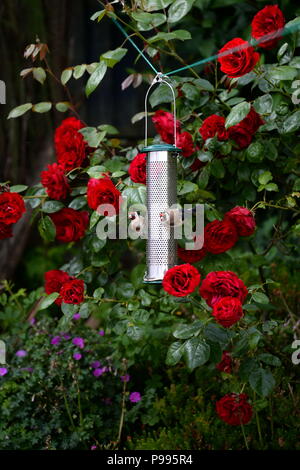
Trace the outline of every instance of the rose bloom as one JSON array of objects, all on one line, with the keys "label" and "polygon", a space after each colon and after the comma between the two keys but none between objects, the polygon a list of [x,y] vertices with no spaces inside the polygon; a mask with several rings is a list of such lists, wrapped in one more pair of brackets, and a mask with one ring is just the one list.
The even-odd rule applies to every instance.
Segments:
[{"label": "rose bloom", "polygon": [[194,144],[193,139],[190,133],[186,131],[183,132],[177,135],[177,147],[181,149],[183,157],[188,157],[192,155],[195,151],[195,147]]},{"label": "rose bloom", "polygon": [[221,420],[222,420],[228,424],[234,426],[243,424],[243,425],[247,424],[251,420],[253,412],[252,406],[248,403],[248,396],[245,394],[238,394],[230,393],[232,394],[227,394],[219,400],[216,404],[216,411]]},{"label": "rose bloom", "polygon": [[132,161],[129,168],[128,172],[132,181],[136,183],[139,183],[146,184],[146,153],[140,153],[136,155],[136,156]]},{"label": "rose bloom", "polygon": [[[45,284],[45,291],[48,295],[54,292],[58,292],[59,293],[62,286],[65,283],[72,279],[67,272],[59,270],[50,270],[44,274]],[[60,295],[55,301],[56,305],[61,305],[62,301],[62,297]]]},{"label": "rose bloom", "polygon": [[238,239],[238,235],[235,226],[228,220],[218,221],[220,220],[216,220],[209,223],[205,226],[204,233],[205,247],[207,251],[213,254],[219,254],[225,252],[233,247],[236,243]]},{"label": "rose bloom", "polygon": [[283,28],[285,24],[285,19],[283,14],[278,5],[268,5],[258,12],[254,17],[251,24],[251,34],[254,39],[258,40],[264,36],[274,33],[277,33],[274,39],[271,38],[258,44],[259,46],[266,49],[270,49],[276,46],[278,42],[281,38],[278,34]]},{"label": "rose bloom", "polygon": [[170,269],[165,273],[162,285],[165,291],[174,296],[179,297],[183,297],[188,295],[192,293],[199,284],[201,278],[200,274],[196,268],[191,265],[187,263],[182,265],[176,266]]},{"label": "rose bloom", "polygon": [[[98,179],[92,178],[88,181],[87,192],[87,201],[90,208],[96,211],[100,205],[109,205],[113,206],[115,210],[115,214],[118,214],[119,212],[119,205],[121,201],[121,195],[120,191],[116,188],[110,179],[106,177]],[[107,208],[106,210],[97,211],[103,215],[107,215],[112,216],[114,213]]]},{"label": "rose bloom", "polygon": [[139,392],[132,392],[129,397],[129,399],[132,403],[136,403],[140,401],[141,401],[141,396]]},{"label": "rose bloom", "polygon": [[26,210],[23,198],[17,193],[5,191],[5,192],[0,193],[0,223],[7,225],[10,225],[17,222],[22,216],[22,215]]},{"label": "rose bloom", "polygon": [[[183,261],[187,263],[192,263],[197,262],[201,260],[206,256],[207,252],[206,248],[203,245],[201,249],[188,250],[178,246],[178,257]],[[194,240],[195,246],[197,242],[197,239],[203,241],[203,237],[198,236],[194,237]],[[194,247],[197,248],[196,246]]]},{"label": "rose bloom", "polygon": [[221,360],[217,365],[216,363],[216,367],[219,371],[224,372],[230,374],[232,371],[232,361],[230,353],[227,351],[223,351]]},{"label": "rose bloom", "polygon": [[255,230],[256,225],[253,213],[249,209],[240,206],[236,206],[225,214],[224,220],[229,220],[235,227],[239,236],[249,236],[253,234]]},{"label": "rose bloom", "polygon": [[[245,118],[239,123],[241,125],[248,130],[251,134],[255,134],[259,128],[260,126],[264,124],[264,122],[260,115],[256,111],[252,106],[249,112]],[[236,126],[231,126],[234,127]]]},{"label": "rose bloom", "polygon": [[216,135],[219,141],[224,141],[228,139],[228,132],[225,128],[225,118],[221,116],[215,114],[208,117],[203,121],[202,125],[199,129],[199,131],[203,139],[206,140],[209,138],[213,138]]},{"label": "rose bloom", "polygon": [[191,166],[190,167],[191,171],[196,171],[201,168],[205,166],[206,164],[206,162],[202,162],[197,158],[195,158],[195,159]]},{"label": "rose bloom", "polygon": [[206,300],[207,304],[211,307],[219,300],[224,297],[235,297],[239,299],[243,303],[248,294],[248,290],[242,280],[238,278],[236,274],[230,271],[216,271],[214,272],[210,272],[203,281],[200,290],[200,295]]},{"label": "rose bloom", "polygon": [[62,200],[66,198],[70,191],[70,188],[66,177],[64,171],[57,163],[53,163],[52,165],[48,165],[47,170],[44,170],[41,174],[41,181],[42,185],[46,188],[46,191],[49,197],[56,200]]},{"label": "rose bloom", "polygon": [[10,238],[13,236],[12,229],[12,224],[10,225],[8,225],[2,222],[0,222],[0,240],[7,239],[5,238]]},{"label": "rose bloom", "polygon": [[[161,137],[163,141],[170,144],[174,144],[174,119],[173,114],[162,110],[157,110],[152,118],[155,128],[157,132]],[[176,130],[178,134],[181,129],[180,121],[176,121]]]},{"label": "rose bloom", "polygon": [[56,228],[56,237],[58,241],[66,242],[77,241],[83,237],[88,226],[89,220],[88,212],[84,211],[78,211],[71,208],[64,208],[59,211],[50,215],[51,218]]},{"label": "rose bloom", "polygon": [[238,298],[234,297],[228,297],[224,297],[220,299],[213,305],[213,309],[212,314],[215,318],[217,322],[224,327],[227,328],[238,322],[242,318],[243,314],[242,304]]},{"label": "rose bloom", "polygon": [[[221,71],[228,75],[230,78],[242,76],[252,71],[255,66],[260,58],[259,53],[255,52],[253,47],[246,41],[240,38],[234,38],[223,46],[219,51],[220,56],[218,58],[219,64],[220,62]],[[234,49],[231,53],[231,49]]]},{"label": "rose bloom", "polygon": [[246,148],[251,144],[253,137],[253,136],[245,126],[241,125],[241,123],[238,124],[229,128],[229,138],[234,141],[237,145],[238,149],[242,149]]},{"label": "rose bloom", "polygon": [[79,279],[75,279],[65,282],[60,290],[60,294],[64,303],[71,304],[79,304],[83,302],[84,300],[84,281]]},{"label": "rose bloom", "polygon": [[80,167],[86,158],[86,151],[87,147],[82,134],[77,131],[86,126],[79,120],[74,117],[70,117],[62,121],[60,126],[55,130],[54,141],[57,159],[58,162],[65,171],[69,171],[77,167]]}]

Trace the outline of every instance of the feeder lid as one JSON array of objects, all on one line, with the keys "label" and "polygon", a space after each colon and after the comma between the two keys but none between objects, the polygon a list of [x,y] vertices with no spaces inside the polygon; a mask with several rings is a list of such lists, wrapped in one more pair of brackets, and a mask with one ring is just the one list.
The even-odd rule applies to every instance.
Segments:
[{"label": "feeder lid", "polygon": [[182,151],[181,149],[174,146],[175,145],[167,144],[155,144],[143,148],[141,151],[142,153],[147,152],[166,151],[172,152],[176,152],[178,153]]}]

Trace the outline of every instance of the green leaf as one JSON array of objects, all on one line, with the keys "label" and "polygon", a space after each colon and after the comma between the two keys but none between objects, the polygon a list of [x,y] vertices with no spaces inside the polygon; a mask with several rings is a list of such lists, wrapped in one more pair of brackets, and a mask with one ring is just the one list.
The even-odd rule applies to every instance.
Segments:
[{"label": "green leaf", "polygon": [[195,0],[175,0],[175,1],[170,7],[168,11],[168,21],[169,23],[173,23],[177,22],[187,15],[187,14],[191,9]]},{"label": "green leaf", "polygon": [[61,307],[62,312],[65,316],[70,318],[78,311],[79,307],[78,305],[73,304],[69,304],[62,302]]},{"label": "green leaf", "polygon": [[64,205],[62,202],[58,201],[51,200],[45,202],[42,207],[42,211],[46,213],[54,213],[58,211],[64,207]]},{"label": "green leaf", "polygon": [[9,114],[7,119],[16,118],[22,115],[32,108],[32,103],[27,103],[22,105],[21,105],[11,110]]},{"label": "green leaf", "polygon": [[90,219],[90,223],[89,227],[90,229],[94,227],[97,223],[99,221],[100,215],[101,214],[99,214],[95,211],[94,211],[91,216]]},{"label": "green leaf", "polygon": [[46,78],[46,74],[45,70],[41,67],[35,67],[37,68],[33,68],[33,76],[39,83],[43,84]]},{"label": "green leaf", "polygon": [[204,189],[208,185],[210,174],[210,168],[209,166],[205,166],[201,171],[198,178],[197,182],[200,189]]},{"label": "green leaf", "polygon": [[200,78],[199,78],[195,80],[194,79],[194,84],[202,90],[207,91],[214,91],[214,87],[208,80]]},{"label": "green leaf", "polygon": [[[171,90],[169,86],[164,83],[162,83],[158,85],[158,86],[152,93],[150,96],[149,101],[152,107],[154,107],[162,103],[169,103],[173,101],[173,95]],[[177,92],[175,89],[175,97]]]},{"label": "green leaf", "polygon": [[290,66],[281,65],[283,66],[277,66],[272,69],[268,70],[267,77],[267,78],[275,80],[293,80],[297,77],[298,73],[298,69]]},{"label": "green leaf", "polygon": [[257,359],[269,365],[275,366],[277,367],[281,366],[281,362],[279,358],[278,357],[268,353],[263,353],[258,355]]},{"label": "green leaf", "polygon": [[132,315],[133,320],[140,323],[145,323],[149,320],[150,314],[150,312],[144,309],[137,309],[139,310],[135,310]]},{"label": "green leaf", "polygon": [[229,341],[231,336],[230,332],[219,326],[211,323],[205,327],[204,331],[204,335],[209,341],[217,343],[223,348],[226,346]]},{"label": "green leaf", "polygon": [[172,366],[176,365],[180,360],[183,354],[184,349],[183,348],[184,345],[180,342],[179,341],[172,343],[169,348],[167,353],[166,362],[167,365]]},{"label": "green leaf", "polygon": [[140,112],[134,115],[131,119],[132,124],[134,124],[139,121],[145,118],[146,115],[144,111],[142,112]]},{"label": "green leaf", "polygon": [[149,12],[163,9],[169,6],[174,0],[138,0],[138,5],[144,9],[145,11]]},{"label": "green leaf", "polygon": [[260,184],[266,184],[273,179],[273,177],[270,171],[266,171],[264,172],[258,176],[258,180]]},{"label": "green leaf", "polygon": [[24,191],[29,188],[27,187],[29,186],[23,185],[13,185],[15,186],[11,186],[10,189],[11,192],[19,193]]},{"label": "green leaf", "polygon": [[252,296],[253,301],[263,304],[265,304],[269,303],[269,299],[264,293],[260,292],[254,292]]},{"label": "green leaf", "polygon": [[86,64],[81,64],[83,65],[78,65],[74,67],[73,73],[73,77],[76,79],[78,79],[82,77],[86,70]]},{"label": "green leaf", "polygon": [[139,288],[138,287],[143,285],[143,281],[146,269],[146,266],[143,264],[137,264],[139,265],[135,266],[131,272],[130,277],[130,279],[135,288]]},{"label": "green leaf", "polygon": [[283,133],[289,133],[294,132],[298,130],[300,126],[300,111],[296,111],[287,118],[284,120],[282,130]]},{"label": "green leaf", "polygon": [[250,144],[246,151],[246,154],[247,160],[254,163],[262,161],[264,156],[264,147],[262,143],[258,142],[254,142]]},{"label": "green leaf", "polygon": [[142,31],[147,31],[152,30],[152,29],[157,27],[166,22],[166,17],[164,14],[160,13],[156,13],[152,14],[147,12],[144,12],[140,10],[140,11],[133,12],[131,15],[137,22],[138,29]]},{"label": "green leaf", "polygon": [[210,171],[212,175],[219,179],[223,178],[225,175],[225,169],[223,164],[221,160],[219,159],[213,159],[210,164]]},{"label": "green leaf", "polygon": [[34,105],[33,104],[32,110],[33,112],[42,113],[48,112],[52,107],[52,103],[50,102],[41,102]]},{"label": "green leaf", "polygon": [[92,21],[98,20],[96,21],[100,22],[103,17],[107,14],[107,10],[103,9],[105,10],[98,11],[93,14],[90,18]]},{"label": "green leaf", "polygon": [[272,97],[270,94],[266,94],[262,96],[261,96],[254,101],[253,106],[257,113],[264,115],[269,114],[271,114],[272,110],[273,102]]},{"label": "green leaf", "polygon": [[184,343],[184,354],[187,364],[188,368],[192,370],[197,367],[202,365],[208,361],[210,354],[210,348],[209,344],[205,342],[205,340],[198,338],[192,338]]},{"label": "green leaf", "polygon": [[275,380],[271,372],[268,370],[261,368],[257,369],[256,369],[250,374],[249,379],[250,386],[251,386],[253,390],[261,396],[265,397],[269,395],[273,390],[275,386]]},{"label": "green leaf", "polygon": [[199,91],[196,86],[190,83],[184,83],[182,87],[181,86],[181,91],[183,92],[187,99],[191,100],[192,101],[197,101],[195,100],[199,99]]},{"label": "green leaf", "polygon": [[85,88],[86,96],[89,97],[91,93],[95,90],[102,80],[107,70],[107,66],[105,62],[100,62],[92,73],[86,85],[86,90]]},{"label": "green leaf", "polygon": [[226,129],[235,125],[242,121],[248,114],[250,111],[251,106],[250,103],[246,102],[242,102],[233,107],[226,119],[225,126]]},{"label": "green leaf", "polygon": [[56,233],[56,229],[54,224],[49,216],[45,216],[40,219],[38,225],[38,229],[41,236],[45,241],[52,241],[55,239]]},{"label": "green leaf", "polygon": [[203,324],[201,321],[197,321],[191,324],[185,324],[178,326],[174,332],[173,331],[173,336],[178,339],[187,339],[193,336],[197,333],[202,329]]},{"label": "green leaf", "polygon": [[89,303],[87,302],[80,304],[79,312],[78,313],[80,314],[81,318],[88,318],[89,316]]},{"label": "green leaf", "polygon": [[111,68],[123,58],[127,52],[127,48],[120,48],[120,47],[114,50],[110,50],[101,55],[100,60],[103,60],[106,64],[107,66]]},{"label": "green leaf", "polygon": [[127,198],[127,202],[128,206],[129,207],[134,204],[146,204],[146,186],[142,185],[138,187],[127,187],[122,193],[122,197]]},{"label": "green leaf", "polygon": [[72,68],[68,68],[64,70],[61,75],[61,82],[64,86],[68,82],[72,75],[73,71],[73,69]]},{"label": "green leaf", "polygon": [[180,179],[177,183],[177,194],[179,195],[183,195],[194,191],[198,189],[198,185],[189,181],[181,180]]},{"label": "green leaf", "polygon": [[177,39],[182,40],[182,41],[191,39],[191,35],[189,31],[183,30],[174,30],[176,31],[168,32],[169,33],[164,32],[160,32],[151,38],[149,39],[149,43],[153,43],[162,40],[167,41]]},{"label": "green leaf", "polygon": [[69,205],[68,207],[73,208],[71,209],[77,210],[82,209],[85,205],[86,207],[87,201],[86,197],[82,196],[80,196],[78,197],[73,199]]},{"label": "green leaf", "polygon": [[134,341],[138,341],[142,338],[144,334],[144,330],[138,326],[134,325],[135,326],[128,326],[127,330],[126,332],[128,337],[132,339]]},{"label": "green leaf", "polygon": [[67,102],[58,102],[58,104],[57,102],[55,106],[57,110],[57,111],[61,112],[65,112],[71,107],[71,103]]},{"label": "green leaf", "polygon": [[97,166],[90,167],[86,172],[91,178],[94,178],[99,179],[102,175],[102,173],[106,171],[106,167],[105,167],[101,165],[97,165]]},{"label": "green leaf", "polygon": [[59,297],[59,293],[58,292],[54,292],[50,294],[43,299],[38,308],[38,311],[43,310],[47,308],[54,303],[57,298]]},{"label": "green leaf", "polygon": [[98,300],[99,299],[102,297],[105,291],[104,290],[102,287],[100,287],[96,289],[93,294],[93,297]]},{"label": "green leaf", "polygon": [[250,376],[253,371],[259,369],[259,365],[255,358],[247,358],[241,362],[238,373],[240,378],[242,382],[246,382],[248,381]]},{"label": "green leaf", "polygon": [[[268,184],[264,186],[264,189],[268,191],[279,191],[279,189],[277,185],[278,184],[272,183],[268,183]],[[258,188],[258,192],[260,189],[261,188]]]}]

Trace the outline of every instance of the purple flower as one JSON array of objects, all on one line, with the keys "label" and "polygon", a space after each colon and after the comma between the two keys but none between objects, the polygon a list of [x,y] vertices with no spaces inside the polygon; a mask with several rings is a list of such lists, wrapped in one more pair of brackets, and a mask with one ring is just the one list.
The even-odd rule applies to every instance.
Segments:
[{"label": "purple flower", "polygon": [[97,369],[95,368],[99,368],[101,365],[101,363],[99,361],[95,361],[91,363],[91,367]]},{"label": "purple flower", "polygon": [[36,323],[36,319],[34,317],[30,319],[30,324],[33,325]]},{"label": "purple flower", "polygon": [[103,373],[107,371],[107,367],[103,367],[101,368],[97,368],[93,371],[93,375],[96,377],[98,377],[102,375]]},{"label": "purple flower", "polygon": [[85,348],[84,347],[84,339],[80,337],[75,337],[72,341],[73,344],[81,349]]},{"label": "purple flower", "polygon": [[129,397],[129,399],[132,403],[136,403],[140,401],[141,400],[141,396],[139,392],[132,392]]},{"label": "purple flower", "polygon": [[79,313],[77,313],[73,315],[73,319],[75,320],[79,320],[81,317]]},{"label": "purple flower", "polygon": [[104,330],[102,329],[97,333],[101,336],[104,336],[105,334]]},{"label": "purple flower", "polygon": [[51,341],[51,342],[52,345],[56,345],[60,343],[61,339],[61,337],[59,336],[54,336]]},{"label": "purple flower", "polygon": [[96,450],[97,448],[97,446],[96,445],[92,445],[91,448],[91,450]]},{"label": "purple flower", "polygon": [[82,357],[83,356],[79,353],[75,353],[74,352],[73,357],[75,360],[80,360]]},{"label": "purple flower", "polygon": [[6,368],[0,368],[0,376],[3,376],[7,374],[8,373],[8,369]]},{"label": "purple flower", "polygon": [[124,374],[126,375],[120,376],[121,381],[124,382],[129,382],[130,380],[130,375],[128,374]]},{"label": "purple flower", "polygon": [[28,354],[27,351],[23,350],[19,350],[16,352],[16,356],[18,357],[22,357],[21,358],[26,356]]},{"label": "purple flower", "polygon": [[66,333],[64,334],[63,335],[63,336],[65,340],[68,340],[72,337],[68,334]]}]

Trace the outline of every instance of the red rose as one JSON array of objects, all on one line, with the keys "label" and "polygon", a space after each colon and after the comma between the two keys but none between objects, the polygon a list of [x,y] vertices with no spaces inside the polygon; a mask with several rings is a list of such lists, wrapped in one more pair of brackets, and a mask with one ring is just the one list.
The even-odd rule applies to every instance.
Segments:
[{"label": "red rose", "polygon": [[239,236],[249,236],[253,234],[255,230],[256,225],[253,213],[248,209],[244,207],[237,206],[232,209],[226,213],[224,219],[230,221],[235,227]]},{"label": "red rose", "polygon": [[[266,41],[259,43],[260,47],[270,49],[277,45],[278,41],[281,39],[280,34],[285,24],[285,19],[283,14],[278,5],[268,5],[258,12],[254,17],[251,24],[252,37],[258,40],[266,35],[271,35]],[[272,37],[274,32],[274,40]]]},{"label": "red rose", "polygon": [[195,148],[191,134],[186,131],[177,135],[177,147],[181,149],[183,157],[188,157],[192,155],[195,151]]},{"label": "red rose", "polygon": [[221,360],[217,365],[216,363],[216,367],[219,371],[224,372],[230,374],[232,370],[232,363],[231,354],[227,351],[223,351]]},{"label": "red rose", "polygon": [[[99,179],[91,178],[88,183],[87,190],[87,201],[90,208],[98,211],[99,214],[104,215],[109,215],[111,216],[119,213],[119,205],[121,202],[121,195],[120,191],[116,188],[112,182],[108,177],[104,177]],[[113,206],[114,210],[104,209],[97,209],[101,205],[109,205]]]},{"label": "red rose", "polygon": [[[152,118],[155,128],[157,132],[161,137],[163,141],[170,144],[174,144],[174,119],[173,114],[161,110],[157,110]],[[181,129],[180,121],[176,121],[176,128],[177,134]]]},{"label": "red rose", "polygon": [[257,113],[253,107],[251,107],[251,109],[247,116],[239,123],[242,126],[247,129],[247,131],[251,133],[251,134],[255,134],[259,128],[260,126],[264,124],[264,122],[260,115]]},{"label": "red rose", "polygon": [[54,139],[56,154],[58,162],[65,171],[69,171],[77,167],[81,166],[85,159],[87,146],[82,135],[78,130],[83,129],[84,125],[82,122],[74,117],[71,117],[64,120],[55,132]]},{"label": "red rose", "polygon": [[82,280],[77,279],[73,279],[64,283],[61,288],[60,293],[63,302],[69,304],[79,304],[83,302],[84,300],[84,281]]},{"label": "red rose", "polygon": [[[183,261],[187,263],[192,263],[197,262],[201,260],[206,256],[207,252],[206,248],[203,245],[201,249],[187,250],[179,246],[178,247],[178,257]],[[196,240],[200,241],[200,239],[203,243],[203,237],[198,236],[194,238],[194,243]],[[197,246],[194,247],[197,248]]]},{"label": "red rose", "polygon": [[66,177],[64,171],[57,163],[53,163],[52,165],[48,165],[47,169],[41,173],[41,181],[42,185],[46,188],[46,191],[49,197],[56,200],[60,200],[65,199],[70,191],[70,188]]},{"label": "red rose", "polygon": [[136,155],[136,156],[132,161],[129,168],[128,172],[132,181],[136,183],[139,183],[146,184],[146,153],[140,153]]},{"label": "red rose", "polygon": [[235,297],[231,297],[227,296],[229,297],[224,297],[219,300],[213,305],[213,309],[212,314],[215,318],[217,322],[221,325],[226,328],[230,327],[241,319],[243,315],[242,305],[239,299]]},{"label": "red rose", "polygon": [[208,274],[205,279],[204,279],[200,288],[200,295],[206,300],[207,304],[211,307],[219,300],[224,297],[235,297],[239,299],[242,304],[247,296],[248,291],[242,280],[238,278],[236,274],[230,271],[216,271]]},{"label": "red rose", "polygon": [[218,221],[220,220],[216,220],[209,223],[205,226],[204,233],[205,247],[207,251],[213,254],[219,254],[225,252],[233,247],[236,243],[238,239],[238,235],[235,226],[228,220]]},{"label": "red rose", "polygon": [[237,145],[239,149],[243,149],[249,146],[252,141],[253,136],[246,127],[245,127],[240,123],[238,124],[233,126],[229,128],[229,138],[234,141]]},{"label": "red rose", "polygon": [[235,77],[239,77],[251,72],[259,60],[261,55],[253,50],[255,49],[246,41],[240,38],[234,38],[223,46],[219,51],[219,55],[218,60],[221,66],[221,71],[228,75],[231,78]]},{"label": "red rose", "polygon": [[7,239],[5,238],[10,238],[13,236],[12,229],[12,225],[8,225],[2,222],[0,222],[0,240]]},{"label": "red rose", "polygon": [[199,283],[201,278],[200,274],[196,268],[189,264],[183,264],[169,269],[166,273],[163,280],[162,285],[165,291],[174,296],[179,297],[183,297],[188,295],[193,292]]},{"label": "red rose", "polygon": [[6,192],[0,193],[0,222],[6,225],[10,225],[17,222],[21,217],[26,210],[23,198],[17,193],[5,191]]},{"label": "red rose", "polygon": [[[54,292],[60,292],[62,285],[72,279],[72,277],[70,277],[68,273],[60,270],[50,270],[44,274],[45,284],[45,291],[48,295]],[[56,305],[61,305],[62,301],[62,297],[60,295],[55,301]]]},{"label": "red rose", "polygon": [[64,208],[59,211],[50,215],[51,218],[56,228],[56,238],[63,242],[67,242],[76,241],[83,237],[88,226],[89,219],[88,212],[84,211],[78,211],[71,208]]},{"label": "red rose", "polygon": [[195,158],[195,159],[191,166],[190,167],[190,168],[193,172],[196,171],[201,168],[205,166],[206,164],[206,162],[202,162],[197,158]]},{"label": "red rose", "polygon": [[237,425],[246,424],[251,420],[253,412],[252,406],[247,402],[248,398],[246,394],[238,394],[230,393],[232,394],[227,394],[219,400],[216,404],[216,411],[221,420],[222,420],[228,424],[235,426]]},{"label": "red rose", "polygon": [[209,138],[213,138],[216,134],[219,141],[224,141],[228,139],[228,132],[225,128],[225,118],[214,114],[208,117],[203,121],[202,125],[199,129],[199,131],[203,139],[205,140]]}]

